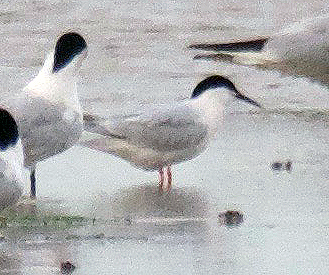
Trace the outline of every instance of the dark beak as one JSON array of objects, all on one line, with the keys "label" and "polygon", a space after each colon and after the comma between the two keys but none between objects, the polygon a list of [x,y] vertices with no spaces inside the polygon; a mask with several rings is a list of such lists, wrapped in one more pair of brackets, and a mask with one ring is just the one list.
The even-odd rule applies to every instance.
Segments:
[{"label": "dark beak", "polygon": [[261,105],[252,99],[251,99],[248,97],[242,94],[238,91],[236,91],[236,93],[235,97],[241,100],[243,100],[247,102],[260,108],[261,108]]}]

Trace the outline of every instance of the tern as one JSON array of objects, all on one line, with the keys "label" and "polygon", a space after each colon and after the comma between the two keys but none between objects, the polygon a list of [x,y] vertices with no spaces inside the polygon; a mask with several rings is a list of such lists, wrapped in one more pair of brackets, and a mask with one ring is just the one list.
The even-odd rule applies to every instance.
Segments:
[{"label": "tern", "polygon": [[30,197],[36,198],[36,183],[35,172],[37,163],[52,156],[60,153],[68,149],[78,141],[83,129],[83,120],[82,109],[79,100],[77,90],[77,74],[83,60],[87,54],[87,45],[83,37],[77,33],[73,32],[69,32],[62,35],[57,42],[54,51],[48,54],[43,66],[36,77],[25,87],[17,97],[8,100],[5,105],[12,114],[17,122],[20,136],[22,141],[24,153],[24,165],[30,169],[31,190]]},{"label": "tern", "polygon": [[265,69],[273,69],[278,70],[285,74],[308,77],[313,80],[318,81],[324,85],[329,86],[329,14],[302,20],[289,25],[273,35],[268,37],[260,37],[245,41],[236,41],[228,43],[211,44],[207,43],[190,45],[188,48],[214,51],[219,53],[210,55],[198,54],[194,59],[203,58],[211,58],[226,61],[236,64],[254,66]]},{"label": "tern", "polygon": [[14,119],[8,111],[0,107],[0,211],[7,207],[16,203],[20,196],[21,196],[24,184],[24,181],[22,177],[23,173],[24,165],[23,149],[21,141],[19,137],[18,128],[16,123]]},{"label": "tern", "polygon": [[172,180],[171,165],[195,158],[207,148],[210,142],[214,137],[223,119],[224,106],[232,97],[260,107],[257,102],[242,94],[234,85],[230,80],[222,76],[213,75],[200,82],[193,91],[191,98],[168,105],[155,108],[148,108],[138,115],[125,117],[126,116],[118,117],[110,121],[105,121],[88,114],[84,116],[85,131],[89,132],[96,133],[98,137],[82,140],[80,143],[84,146],[101,151],[112,154],[126,160],[136,167],[146,170],[158,170],[159,174],[159,184],[160,194],[164,189],[164,168],[167,167],[167,190],[170,191]]}]

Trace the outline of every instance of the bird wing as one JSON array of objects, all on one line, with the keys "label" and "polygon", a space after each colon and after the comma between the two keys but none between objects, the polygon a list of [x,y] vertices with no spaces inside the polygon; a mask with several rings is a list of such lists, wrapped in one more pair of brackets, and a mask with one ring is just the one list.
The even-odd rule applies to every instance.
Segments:
[{"label": "bird wing", "polygon": [[204,141],[207,136],[207,128],[198,118],[198,114],[194,112],[186,106],[181,105],[174,108],[166,108],[152,109],[147,112],[140,115],[121,117],[106,122],[98,120],[96,121],[85,123],[85,130],[90,131],[112,138],[117,138],[125,140],[130,143],[138,146],[150,148],[159,151],[169,151],[182,150],[200,145]]},{"label": "bird wing", "polygon": [[261,51],[268,40],[268,38],[259,38],[255,39],[246,41],[241,41],[226,43],[213,43],[215,44],[207,43],[193,44],[189,46],[189,48],[210,51],[226,51],[230,52],[249,51]]},{"label": "bird wing", "polygon": [[192,44],[189,48],[203,50],[210,50],[216,52],[209,54],[201,53],[196,55],[193,59],[208,59],[242,65],[253,66],[263,69],[273,69],[289,75],[304,76],[320,82],[325,85],[329,85],[329,53],[328,49],[329,45],[329,17],[327,13],[325,15],[312,18],[308,18],[291,24],[284,28],[279,32],[268,38],[260,38],[244,41],[237,41],[229,43],[203,44]]},{"label": "bird wing", "polygon": [[24,147],[25,165],[29,165],[35,162],[59,153],[70,147],[78,138],[82,130],[79,114],[74,111],[69,109],[64,104],[55,104],[39,97],[31,97],[26,95],[22,95],[10,101],[6,104],[13,115],[18,124],[20,137]]}]

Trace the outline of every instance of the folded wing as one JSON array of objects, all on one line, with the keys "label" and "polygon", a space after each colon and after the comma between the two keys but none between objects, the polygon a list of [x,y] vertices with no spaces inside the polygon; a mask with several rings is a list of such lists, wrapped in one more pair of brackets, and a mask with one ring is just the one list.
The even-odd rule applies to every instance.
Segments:
[{"label": "folded wing", "polygon": [[188,107],[179,106],[178,108],[172,109],[155,109],[144,114],[140,115],[124,117],[119,117],[107,121],[91,118],[93,117],[84,115],[84,120],[85,130],[105,136],[109,138],[125,140],[131,144],[141,147],[145,147],[159,151],[167,151],[183,150],[188,148],[197,146],[203,142],[207,137],[207,128],[198,119],[197,114],[193,113]]}]

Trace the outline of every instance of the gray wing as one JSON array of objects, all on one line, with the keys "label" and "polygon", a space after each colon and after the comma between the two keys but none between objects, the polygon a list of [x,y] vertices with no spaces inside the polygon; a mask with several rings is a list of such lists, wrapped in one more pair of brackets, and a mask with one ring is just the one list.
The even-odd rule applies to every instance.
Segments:
[{"label": "gray wing", "polygon": [[24,149],[25,165],[29,166],[36,161],[39,161],[64,151],[73,145],[78,139],[82,131],[82,123],[78,113],[73,111],[68,120],[64,115],[68,110],[65,105],[57,104],[53,104],[43,98],[35,97],[28,97],[27,95],[23,95],[5,103],[18,123],[19,131]]},{"label": "gray wing", "polygon": [[[158,151],[169,151],[182,150],[200,145],[207,137],[207,127],[198,120],[198,114],[194,113],[191,109],[186,106],[180,105],[175,108],[169,108],[153,109],[141,115],[117,118],[105,123],[100,122],[99,124],[94,122],[94,127],[92,131],[110,137],[123,139],[134,145],[151,148]],[[92,130],[90,128],[86,130]]]}]

